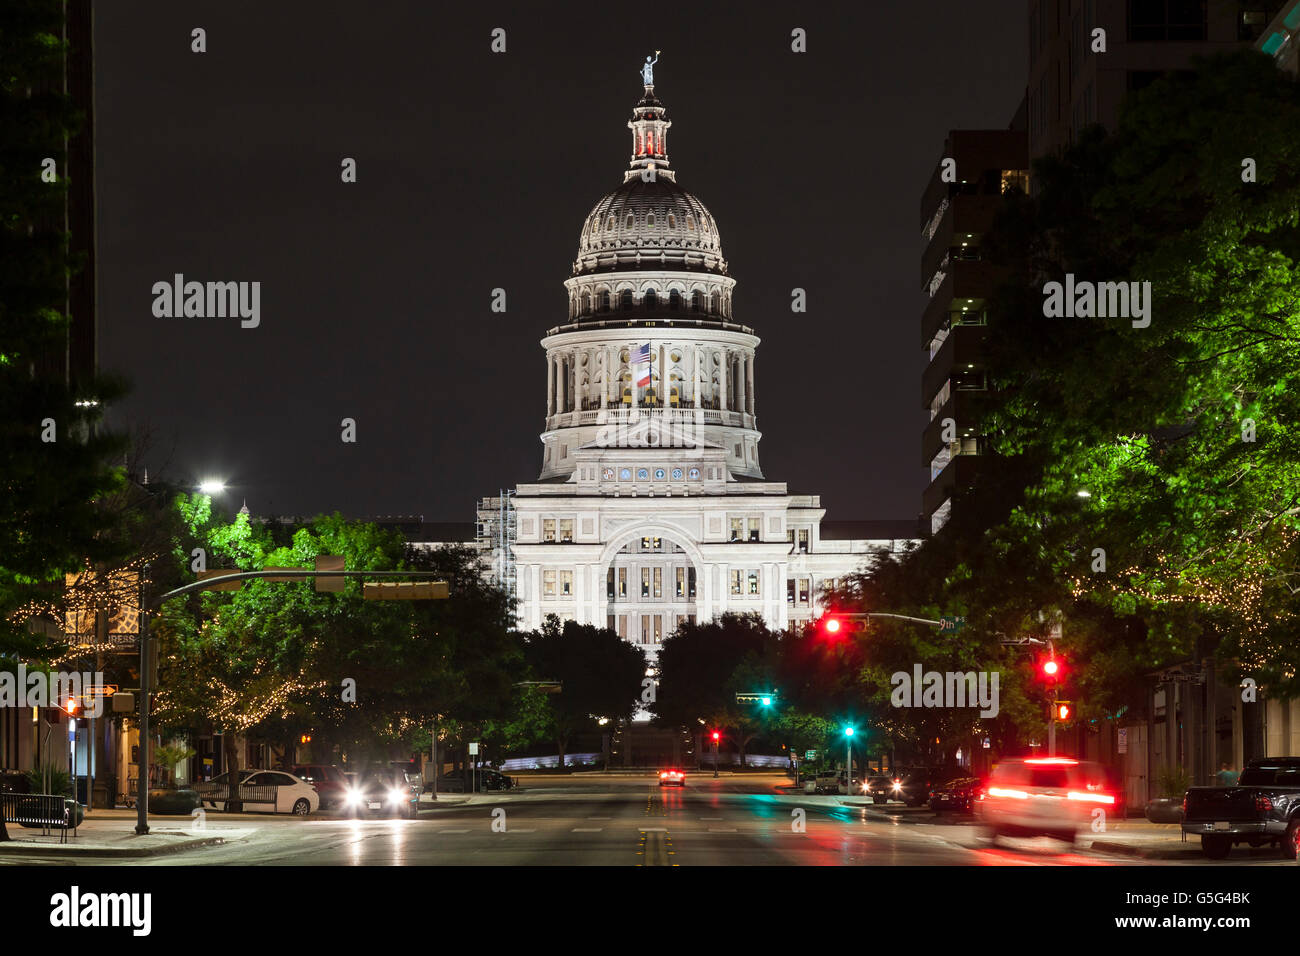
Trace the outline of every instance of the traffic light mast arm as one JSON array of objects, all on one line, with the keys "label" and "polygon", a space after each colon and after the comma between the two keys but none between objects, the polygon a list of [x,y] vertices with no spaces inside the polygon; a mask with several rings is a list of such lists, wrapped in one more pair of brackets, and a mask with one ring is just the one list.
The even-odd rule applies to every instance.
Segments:
[{"label": "traffic light mast arm", "polygon": [[227,575],[213,576],[183,586],[164,593],[148,602],[150,608],[159,605],[172,598],[198,590],[208,589],[222,583],[269,577],[283,578],[346,577],[410,577],[433,578],[445,577],[445,572],[427,571],[349,571],[340,570],[320,571],[308,569],[282,569],[231,573]]},{"label": "traffic light mast arm", "polygon": [[896,614],[877,612],[867,612],[865,616],[867,620],[876,617],[898,619],[921,623],[943,628],[945,627],[945,621],[928,619]]}]

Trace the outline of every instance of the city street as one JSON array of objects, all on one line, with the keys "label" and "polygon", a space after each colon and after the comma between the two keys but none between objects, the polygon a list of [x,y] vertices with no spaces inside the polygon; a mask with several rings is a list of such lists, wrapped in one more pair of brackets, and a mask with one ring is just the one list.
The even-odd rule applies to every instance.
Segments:
[{"label": "city street", "polygon": [[[343,820],[319,814],[305,820],[287,815],[208,814],[207,833],[220,833],[223,827],[240,828],[242,838],[223,845],[136,861],[135,865],[592,865],[619,866],[798,865],[877,865],[1103,866],[1183,863],[1197,866],[1284,865],[1273,853],[1240,851],[1229,861],[1211,862],[1190,851],[1183,860],[1148,860],[1088,850],[1092,834],[1083,834],[1074,850],[1046,840],[1009,840],[992,847],[970,817],[936,817],[926,809],[845,807],[837,797],[778,793],[788,779],[778,774],[725,775],[715,780],[708,770],[688,775],[686,788],[661,788],[651,776],[522,777],[523,787],[509,794],[480,794],[467,803],[425,808],[418,820]],[[806,830],[797,833],[792,825],[797,808],[806,811]],[[53,862],[6,854],[2,863]],[[113,865],[117,860],[76,859],[78,865]],[[158,817],[155,826],[170,825],[176,818]]]}]

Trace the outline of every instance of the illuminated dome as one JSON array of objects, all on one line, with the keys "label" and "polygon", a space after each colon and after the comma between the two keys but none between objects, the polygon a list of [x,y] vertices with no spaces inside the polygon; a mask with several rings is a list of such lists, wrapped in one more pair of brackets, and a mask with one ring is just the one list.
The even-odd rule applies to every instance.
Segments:
[{"label": "illuminated dome", "polygon": [[668,269],[726,275],[716,221],[701,201],[657,170],[654,181],[644,181],[639,171],[598,202],[584,221],[578,256],[572,274],[649,269]]}]

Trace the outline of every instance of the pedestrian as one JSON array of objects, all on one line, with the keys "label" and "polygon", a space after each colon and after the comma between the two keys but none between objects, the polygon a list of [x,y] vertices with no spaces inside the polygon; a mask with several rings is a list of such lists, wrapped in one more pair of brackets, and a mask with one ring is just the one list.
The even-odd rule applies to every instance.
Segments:
[{"label": "pedestrian", "polygon": [[1216,775],[1216,785],[1224,787],[1236,786],[1239,774],[1231,769],[1229,764],[1224,762]]}]

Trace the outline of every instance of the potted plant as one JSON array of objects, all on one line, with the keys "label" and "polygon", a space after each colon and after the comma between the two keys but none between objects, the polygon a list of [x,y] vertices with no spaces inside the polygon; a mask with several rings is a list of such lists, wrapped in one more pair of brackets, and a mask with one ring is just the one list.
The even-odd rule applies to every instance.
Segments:
[{"label": "potted plant", "polygon": [[1152,823],[1182,823],[1182,805],[1185,792],[1191,785],[1190,777],[1182,767],[1162,767],[1157,777],[1157,789],[1161,796],[1148,802],[1145,812],[1146,818]]},{"label": "potted plant", "polygon": [[[171,785],[151,788],[149,792],[149,803],[151,811],[160,815],[190,815],[193,810],[201,806],[200,795],[194,789],[177,787],[173,782]],[[181,745],[169,745],[158,747],[155,751],[155,762],[167,772],[168,779],[174,781],[177,765],[195,755],[195,750]]]}]

